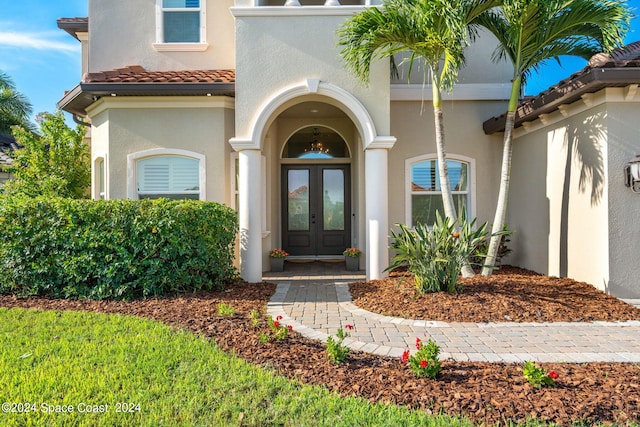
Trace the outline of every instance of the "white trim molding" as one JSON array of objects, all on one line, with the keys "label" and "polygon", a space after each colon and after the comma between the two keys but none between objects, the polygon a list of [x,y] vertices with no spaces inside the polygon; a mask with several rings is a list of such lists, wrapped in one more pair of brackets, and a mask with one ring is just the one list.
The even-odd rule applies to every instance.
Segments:
[{"label": "white trim molding", "polygon": [[177,156],[195,159],[199,161],[199,200],[206,200],[206,170],[205,155],[203,154],[182,149],[156,148],[132,153],[127,155],[127,199],[134,200],[138,198],[136,180],[136,165],[137,161],[147,158],[161,156]]},{"label": "white trim molding", "polygon": [[288,6],[284,6],[284,0],[282,6],[231,7],[230,10],[234,17],[275,17],[298,16],[351,16],[365,10],[368,6],[306,6],[300,7]]},{"label": "white trim molding", "polygon": [[94,117],[103,112],[110,109],[191,109],[196,108],[200,109],[207,108],[211,109],[220,108],[235,110],[235,103],[233,98],[225,96],[113,96],[102,98],[90,106],[86,110],[90,117]]},{"label": "white trim molding", "polygon": [[209,44],[207,43],[153,43],[152,46],[156,51],[161,52],[170,52],[174,51],[179,52],[200,52],[208,50]]},{"label": "white trim molding", "polygon": [[393,146],[397,138],[390,136],[378,136],[376,130],[374,122],[364,105],[353,95],[344,89],[332,84],[314,79],[308,79],[303,82],[293,85],[275,94],[270,98],[258,109],[259,113],[252,123],[249,137],[238,137],[230,139],[230,143],[236,151],[251,149],[260,150],[264,136],[269,125],[275,118],[282,107],[289,102],[307,95],[319,95],[327,97],[327,103],[338,107],[351,119],[363,138],[363,148],[365,149],[374,142],[378,142]]},{"label": "white trim molding", "polygon": [[[484,83],[480,84],[456,84],[451,93],[442,93],[442,99],[447,101],[486,100],[496,100],[501,101],[508,100],[510,96],[511,86],[509,83]],[[421,101],[432,100],[432,84],[391,84],[391,101]]]}]

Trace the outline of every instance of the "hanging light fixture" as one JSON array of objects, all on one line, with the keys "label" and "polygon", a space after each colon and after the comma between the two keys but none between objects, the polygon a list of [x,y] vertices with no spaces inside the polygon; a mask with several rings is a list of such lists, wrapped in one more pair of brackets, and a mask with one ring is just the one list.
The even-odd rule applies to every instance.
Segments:
[{"label": "hanging light fixture", "polygon": [[320,138],[320,134],[317,127],[313,129],[312,137],[312,141],[310,143],[310,148],[306,149],[305,148],[305,152],[312,153],[325,154],[329,154],[329,148],[325,148]]}]

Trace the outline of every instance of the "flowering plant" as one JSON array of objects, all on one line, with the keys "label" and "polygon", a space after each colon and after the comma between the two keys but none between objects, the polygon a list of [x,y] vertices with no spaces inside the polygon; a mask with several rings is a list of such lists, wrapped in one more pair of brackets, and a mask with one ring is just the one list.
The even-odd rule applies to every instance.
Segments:
[{"label": "flowering plant", "polygon": [[529,361],[526,361],[523,368],[523,374],[526,379],[533,385],[538,388],[545,386],[555,386],[555,380],[559,378],[559,374],[555,371],[551,370],[547,371],[537,366],[533,363]]},{"label": "flowering plant", "polygon": [[284,250],[280,248],[278,248],[270,251],[269,255],[271,258],[275,258],[280,259],[289,256],[289,253],[288,253]]},{"label": "flowering plant", "polygon": [[[259,333],[259,339],[261,343],[266,343],[274,339],[278,341],[284,340],[288,335],[288,333],[293,331],[293,327],[290,325],[285,325],[281,322],[283,317],[279,315],[275,319],[270,316],[266,316],[266,324],[269,329],[268,333],[263,331]],[[264,326],[264,322],[261,318],[260,313],[256,310],[252,310],[250,314],[251,321],[254,328],[261,328]]]},{"label": "flowering plant", "polygon": [[349,247],[351,248],[347,248],[343,253],[344,256],[351,257],[359,257],[362,255],[362,251],[360,249],[353,247]]},{"label": "flowering plant", "polygon": [[[328,337],[327,342],[327,354],[330,361],[335,364],[339,364],[347,358],[350,349],[347,346],[343,345],[343,340],[350,335],[341,328],[337,332],[337,341],[331,336]],[[345,327],[346,329],[351,330],[354,328],[353,325],[346,324]]]},{"label": "flowering plant", "polygon": [[420,378],[427,377],[432,378],[436,378],[441,369],[441,364],[438,358],[440,352],[440,348],[435,341],[429,340],[426,345],[418,338],[416,338],[416,347],[418,352],[411,357],[408,348],[403,354],[401,360],[403,364],[409,363],[415,375]]},{"label": "flowering plant", "polygon": [[282,320],[282,316],[277,316],[275,320],[269,315],[268,321],[269,327],[271,330],[275,339],[279,341],[287,337],[289,331],[293,329],[288,326],[283,325],[280,321]]}]

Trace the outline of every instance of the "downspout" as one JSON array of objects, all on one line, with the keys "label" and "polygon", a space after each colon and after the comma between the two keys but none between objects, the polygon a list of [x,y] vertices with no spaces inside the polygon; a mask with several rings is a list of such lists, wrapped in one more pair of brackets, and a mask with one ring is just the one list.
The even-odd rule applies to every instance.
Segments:
[{"label": "downspout", "polygon": [[91,125],[91,124],[86,122],[80,118],[79,117],[77,114],[73,114],[72,117],[74,122],[78,124],[83,126],[90,127]]}]

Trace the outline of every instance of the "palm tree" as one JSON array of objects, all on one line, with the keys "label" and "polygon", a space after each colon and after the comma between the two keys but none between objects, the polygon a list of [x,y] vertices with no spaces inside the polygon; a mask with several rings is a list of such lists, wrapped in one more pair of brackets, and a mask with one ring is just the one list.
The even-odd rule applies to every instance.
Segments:
[{"label": "palm tree", "polygon": [[[375,59],[391,58],[393,66],[394,55],[403,52],[411,52],[409,70],[410,74],[415,59],[420,58],[424,60],[431,74],[436,140],[436,148],[445,216],[455,221],[457,217],[452,195],[445,152],[443,111],[442,110],[442,91],[450,91],[457,79],[458,71],[464,60],[463,50],[467,43],[472,29],[469,24],[482,13],[497,5],[498,0],[386,0],[381,8],[369,8],[351,18],[339,29],[340,45],[344,46],[341,52],[348,68],[363,82],[368,82],[371,62]],[[468,264],[462,271],[465,276],[474,275]]]},{"label": "palm tree", "polygon": [[511,95],[508,106],[505,126],[500,188],[487,258],[482,273],[485,277],[490,275],[494,266],[501,238],[500,232],[505,224],[510,177],[512,153],[512,136],[521,89],[528,77],[544,63],[552,59],[559,62],[561,56],[575,56],[588,59],[593,55],[603,51],[609,51],[621,43],[629,25],[631,14],[624,0],[503,0],[501,7],[484,13],[475,21],[493,33],[499,42],[494,60],[509,57],[514,67]]},{"label": "palm tree", "polygon": [[33,127],[27,120],[32,112],[32,106],[26,97],[16,90],[14,83],[8,75],[0,71],[0,134],[7,135],[11,135],[11,126],[16,125],[21,125],[29,129]]}]

